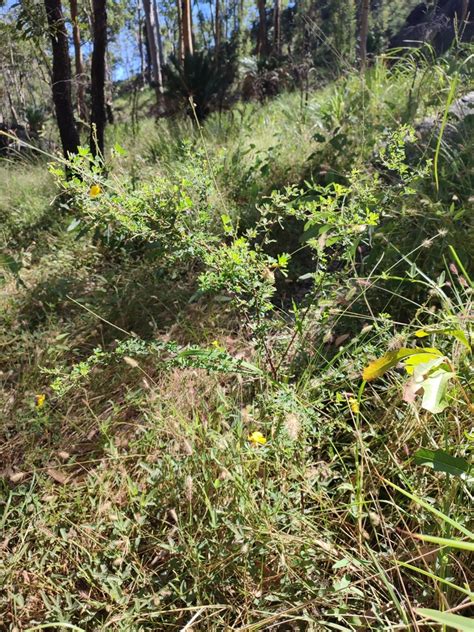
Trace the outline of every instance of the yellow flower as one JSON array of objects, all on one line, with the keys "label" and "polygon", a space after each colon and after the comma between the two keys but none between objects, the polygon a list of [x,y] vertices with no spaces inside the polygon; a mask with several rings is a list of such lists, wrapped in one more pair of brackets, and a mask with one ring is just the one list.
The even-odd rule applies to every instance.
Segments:
[{"label": "yellow flower", "polygon": [[37,394],[35,398],[35,404],[37,409],[41,409],[45,404],[46,396],[45,394]]},{"label": "yellow flower", "polygon": [[248,436],[248,440],[255,445],[260,444],[260,445],[264,445],[265,444],[267,440],[266,439],[262,433],[258,431],[254,431]]},{"label": "yellow flower", "polygon": [[101,187],[97,184],[93,184],[90,189],[89,193],[90,197],[96,197],[102,193],[102,191]]},{"label": "yellow flower", "polygon": [[349,401],[349,403],[351,410],[354,414],[358,414],[360,411],[360,405],[358,400],[353,397],[350,397],[348,401]]}]

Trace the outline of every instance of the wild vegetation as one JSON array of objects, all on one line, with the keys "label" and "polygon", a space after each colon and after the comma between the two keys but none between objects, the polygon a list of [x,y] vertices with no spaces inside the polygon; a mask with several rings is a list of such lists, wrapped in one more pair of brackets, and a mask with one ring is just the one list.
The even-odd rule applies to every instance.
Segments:
[{"label": "wild vegetation", "polygon": [[[0,367],[1,559],[0,628],[12,631],[40,630],[472,630],[473,598],[472,450],[474,438],[472,392],[473,184],[472,46],[457,40],[441,57],[422,50],[373,56],[361,70],[348,68],[304,90],[284,85],[270,98],[201,101],[201,112],[183,92],[181,112],[154,119],[155,86],[137,91],[124,86],[114,103],[115,119],[99,143],[94,126],[80,130],[82,145],[67,155],[30,136],[0,159]],[[162,75],[177,96],[181,78],[211,76],[205,52],[193,51],[187,66],[176,59]],[[264,71],[255,65],[251,81],[258,86]],[[226,78],[224,97],[235,80]],[[43,125],[53,129],[49,113]]]}]

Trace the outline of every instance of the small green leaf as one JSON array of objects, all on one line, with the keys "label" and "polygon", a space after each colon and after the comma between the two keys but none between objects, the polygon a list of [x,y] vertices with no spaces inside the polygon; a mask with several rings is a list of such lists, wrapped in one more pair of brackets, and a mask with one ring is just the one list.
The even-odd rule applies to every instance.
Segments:
[{"label": "small green leaf", "polygon": [[113,148],[115,153],[120,156],[122,156],[126,155],[126,151],[119,143],[115,143]]},{"label": "small green leaf", "polygon": [[350,559],[346,558],[342,558],[344,559],[339,560],[333,564],[332,568],[334,569],[332,570],[337,570],[349,566],[351,562]]},{"label": "small green leaf", "polygon": [[73,219],[71,223],[68,226],[66,230],[68,231],[66,232],[71,232],[75,230],[81,223],[81,220],[77,218],[75,219]]},{"label": "small green leaf", "polygon": [[352,583],[350,578],[348,575],[344,575],[341,579],[336,579],[333,583],[333,587],[335,591],[345,591],[351,584]]},{"label": "small green leaf", "polygon": [[435,451],[423,448],[415,452],[415,461],[418,465],[422,465],[430,467],[437,471],[447,473],[451,475],[465,478],[466,475],[468,475],[471,468],[469,464],[464,458],[452,456],[443,450],[437,450]]},{"label": "small green leaf", "polygon": [[233,231],[232,221],[231,217],[227,214],[222,214],[221,217],[222,224],[224,229],[225,234],[231,234]]},{"label": "small green leaf", "polygon": [[437,622],[459,631],[464,632],[474,632],[474,620],[447,612],[443,612],[435,610],[422,608],[415,608],[415,611],[418,615],[430,620]]}]

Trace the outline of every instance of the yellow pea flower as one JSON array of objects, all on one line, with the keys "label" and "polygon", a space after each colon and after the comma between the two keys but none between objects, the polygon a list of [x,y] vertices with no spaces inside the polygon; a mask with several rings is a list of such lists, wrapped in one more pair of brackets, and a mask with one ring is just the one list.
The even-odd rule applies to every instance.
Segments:
[{"label": "yellow pea flower", "polygon": [[266,439],[262,433],[258,431],[254,431],[248,436],[248,440],[253,444],[256,445],[261,444],[259,445],[263,445],[265,444],[267,440]]},{"label": "yellow pea flower", "polygon": [[35,398],[35,404],[37,409],[41,409],[45,404],[46,396],[45,394],[37,394]]},{"label": "yellow pea flower", "polygon": [[360,405],[358,400],[353,397],[350,397],[348,401],[349,401],[349,403],[351,410],[354,414],[358,414],[360,411]]},{"label": "yellow pea flower", "polygon": [[90,189],[89,193],[90,197],[96,197],[102,193],[102,191],[101,187],[97,184],[93,184]]}]

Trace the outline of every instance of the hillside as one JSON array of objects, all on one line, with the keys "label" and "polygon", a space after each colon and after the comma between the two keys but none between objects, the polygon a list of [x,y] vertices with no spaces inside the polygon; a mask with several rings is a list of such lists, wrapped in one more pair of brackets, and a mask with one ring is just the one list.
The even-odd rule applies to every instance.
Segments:
[{"label": "hillside", "polygon": [[352,71],[308,94],[285,92],[262,103],[239,101],[227,111],[211,113],[201,124],[183,114],[155,120],[148,116],[150,93],[144,92],[133,122],[126,93],[117,104],[117,121],[106,129],[106,168],[84,147],[68,166],[55,152],[27,150],[0,160],[0,411],[2,510],[0,628],[7,630],[384,630],[471,629],[473,610],[472,573],[472,392],[473,114],[456,115],[451,106],[472,88],[472,50],[462,46],[436,61],[407,56],[394,65],[380,56],[365,73]]}]

